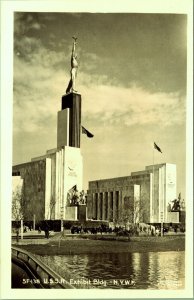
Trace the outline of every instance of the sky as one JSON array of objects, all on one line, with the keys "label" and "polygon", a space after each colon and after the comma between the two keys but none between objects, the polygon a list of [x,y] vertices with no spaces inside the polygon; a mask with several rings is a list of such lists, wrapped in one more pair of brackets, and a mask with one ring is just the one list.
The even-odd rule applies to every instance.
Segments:
[{"label": "sky", "polygon": [[[61,98],[65,93],[70,77],[70,60],[72,44],[72,36],[78,37],[76,50],[79,64],[76,87],[82,98],[82,125],[95,135],[91,140],[84,135],[81,136],[81,148],[84,164],[84,189],[88,189],[88,181],[129,175],[134,171],[144,170],[147,165],[162,163],[172,163],[177,165],[177,197],[179,192],[185,197],[186,109],[187,29],[187,16],[182,14],[94,13],[50,13],[14,12],[14,80],[13,107],[13,165],[30,161],[32,157],[43,155],[49,149],[56,148],[57,142],[57,113],[61,108]],[[162,154],[153,148],[154,141],[161,148]]]}]

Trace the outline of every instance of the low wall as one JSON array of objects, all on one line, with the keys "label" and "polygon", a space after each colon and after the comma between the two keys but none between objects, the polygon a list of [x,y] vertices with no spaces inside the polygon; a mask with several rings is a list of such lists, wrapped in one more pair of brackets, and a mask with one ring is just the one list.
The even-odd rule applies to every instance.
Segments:
[{"label": "low wall", "polygon": [[16,264],[17,263],[21,262],[21,267],[23,263],[23,267],[24,269],[26,265],[27,270],[29,267],[31,271],[34,276],[39,280],[40,280],[40,284],[45,288],[59,288],[70,289],[74,289],[75,287],[70,284],[67,280],[63,278],[49,267],[45,265],[45,264],[30,253],[27,251],[17,247],[13,246],[12,247],[12,258]]}]

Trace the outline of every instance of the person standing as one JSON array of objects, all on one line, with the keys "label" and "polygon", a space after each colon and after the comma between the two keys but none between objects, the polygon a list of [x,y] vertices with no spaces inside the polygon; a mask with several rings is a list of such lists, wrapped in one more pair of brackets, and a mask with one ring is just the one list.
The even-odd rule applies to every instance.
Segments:
[{"label": "person standing", "polygon": [[48,240],[49,236],[49,227],[46,221],[45,223],[44,229],[45,233],[45,238],[47,238]]}]

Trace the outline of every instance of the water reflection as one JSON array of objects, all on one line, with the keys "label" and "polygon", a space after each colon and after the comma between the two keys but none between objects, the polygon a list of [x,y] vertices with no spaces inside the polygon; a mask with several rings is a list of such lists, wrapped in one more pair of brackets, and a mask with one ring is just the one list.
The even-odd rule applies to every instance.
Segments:
[{"label": "water reflection", "polygon": [[135,253],[116,253],[75,255],[53,256],[46,256],[42,258],[45,262],[67,279],[72,281],[75,280],[77,288],[109,288],[148,289],[183,289],[185,284],[184,280],[185,264],[185,252],[183,251],[178,252],[174,251],[170,252],[157,252]]}]

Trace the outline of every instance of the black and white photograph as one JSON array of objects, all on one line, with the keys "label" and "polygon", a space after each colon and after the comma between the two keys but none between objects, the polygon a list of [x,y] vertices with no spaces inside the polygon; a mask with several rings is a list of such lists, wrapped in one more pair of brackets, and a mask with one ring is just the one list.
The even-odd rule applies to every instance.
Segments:
[{"label": "black and white photograph", "polygon": [[[164,9],[130,9],[130,0],[125,8],[113,9],[108,1],[106,8],[71,4],[67,1],[55,1],[63,3],[61,11],[49,5],[49,1],[41,1],[41,9],[25,5],[25,10],[20,7],[12,11],[11,44],[12,55],[11,90],[6,100],[10,105],[9,121],[10,145],[1,159],[6,161],[7,155],[11,159],[7,173],[10,178],[3,206],[8,202],[10,217],[6,218],[8,240],[9,265],[8,276],[10,281],[9,288],[15,297],[40,298],[44,295],[49,299],[55,295],[56,299],[70,298],[79,299],[90,297],[122,298],[173,297],[183,297],[192,295],[192,271],[188,267],[193,262],[192,233],[193,202],[192,183],[192,110],[191,53],[192,47],[191,16],[189,11],[192,1],[185,1],[185,7],[177,5],[182,1],[168,0]],[[158,0],[158,8],[163,2]]]}]

